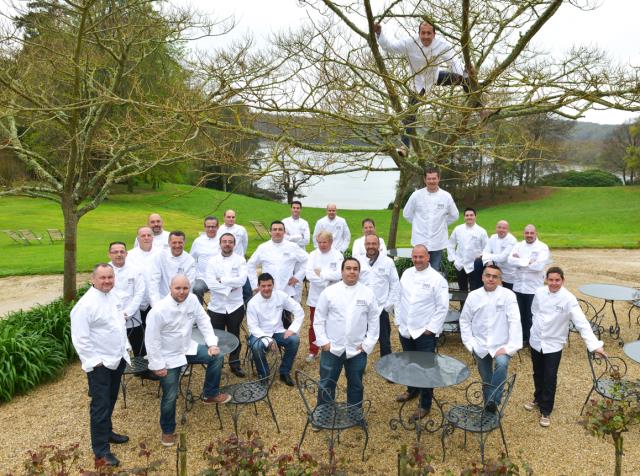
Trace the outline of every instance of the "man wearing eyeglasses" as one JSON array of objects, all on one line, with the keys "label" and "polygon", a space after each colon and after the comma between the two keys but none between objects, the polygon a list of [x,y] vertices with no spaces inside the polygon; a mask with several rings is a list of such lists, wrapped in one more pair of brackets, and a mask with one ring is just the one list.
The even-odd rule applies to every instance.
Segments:
[{"label": "man wearing eyeglasses", "polygon": [[512,291],[501,286],[501,270],[495,265],[486,265],[482,275],[483,286],[469,293],[459,321],[462,341],[465,346],[474,356],[483,382],[483,393],[486,411],[495,413],[501,401],[503,384],[507,377],[508,367],[510,359],[522,346],[522,330],[518,305],[515,295]]}]

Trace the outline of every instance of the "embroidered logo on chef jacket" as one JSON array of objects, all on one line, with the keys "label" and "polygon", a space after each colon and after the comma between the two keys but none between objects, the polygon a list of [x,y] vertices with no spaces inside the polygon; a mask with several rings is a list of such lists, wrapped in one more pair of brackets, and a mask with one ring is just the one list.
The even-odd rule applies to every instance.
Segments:
[{"label": "embroidered logo on chef jacket", "polygon": [[179,267],[177,270],[177,274],[184,274],[184,269],[183,267]]},{"label": "embroidered logo on chef jacket", "polygon": [[561,312],[563,311],[563,307],[560,305],[555,305],[554,308],[556,312]]},{"label": "embroidered logo on chef jacket", "polygon": [[421,286],[424,289],[430,289],[431,287],[430,283],[426,282],[423,282]]},{"label": "embroidered logo on chef jacket", "polygon": [[337,269],[337,264],[336,262],[332,262],[329,264],[329,268],[333,270]]},{"label": "embroidered logo on chef jacket", "polygon": [[129,285],[130,285],[134,284],[135,280],[135,279],[131,277],[127,279],[128,286]]},{"label": "embroidered logo on chef jacket", "polygon": [[237,267],[232,267],[231,269],[231,273],[232,277],[238,277],[239,275],[239,268]]},{"label": "embroidered logo on chef jacket", "polygon": [[445,204],[443,203],[438,203],[437,205],[437,209],[439,209],[440,210],[445,208]]},{"label": "embroidered logo on chef jacket", "polygon": [[359,306],[367,306],[367,302],[365,300],[359,299],[356,301],[356,305]]}]

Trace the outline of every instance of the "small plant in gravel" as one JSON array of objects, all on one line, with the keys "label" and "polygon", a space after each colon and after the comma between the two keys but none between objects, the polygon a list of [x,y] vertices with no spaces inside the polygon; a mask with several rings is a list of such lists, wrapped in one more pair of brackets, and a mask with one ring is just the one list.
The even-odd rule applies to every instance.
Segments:
[{"label": "small plant in gravel", "polygon": [[636,401],[616,401],[609,399],[601,399],[599,400],[591,399],[586,408],[585,415],[580,422],[591,435],[605,439],[608,434],[611,438],[615,449],[615,464],[614,475],[618,476],[622,474],[623,441],[623,433],[628,431],[630,425],[640,422],[640,404]]},{"label": "small plant in gravel", "polygon": [[[490,459],[482,463],[474,462],[468,467],[461,472],[461,476],[530,476],[533,474],[533,470],[529,467],[527,463],[522,463],[522,468],[514,462],[503,452],[500,457],[495,461]],[[448,474],[453,474],[449,472]]]},{"label": "small plant in gravel", "polygon": [[423,476],[428,474],[435,473],[434,469],[430,464],[433,459],[433,456],[427,454],[421,446],[414,444],[408,451],[406,445],[402,445],[399,453],[398,454],[398,476]]},{"label": "small plant in gravel", "polygon": [[200,474],[203,476],[233,476],[266,475],[270,467],[269,457],[275,450],[275,446],[268,450],[257,432],[248,431],[246,441],[235,435],[209,443],[202,454],[209,467]]},{"label": "small plant in gravel", "polygon": [[297,447],[294,447],[292,453],[280,455],[276,460],[277,474],[281,476],[342,476],[348,474],[343,470],[339,469],[334,457],[330,458],[332,463],[324,463],[319,461],[312,455],[308,453],[300,453]]}]

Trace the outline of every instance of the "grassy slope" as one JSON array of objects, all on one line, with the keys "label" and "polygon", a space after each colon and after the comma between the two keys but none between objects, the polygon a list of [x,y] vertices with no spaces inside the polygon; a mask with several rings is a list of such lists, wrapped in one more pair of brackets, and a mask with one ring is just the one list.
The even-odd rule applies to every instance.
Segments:
[{"label": "grassy slope", "polygon": [[[110,241],[121,240],[132,244],[136,228],[145,222],[148,212],[153,211],[161,213],[169,229],[182,229],[190,242],[201,229],[201,219],[208,214],[221,215],[226,208],[235,208],[239,223],[246,225],[250,235],[250,252],[260,243],[248,220],[260,220],[265,224],[288,215],[288,206],[204,189],[193,189],[185,186],[165,185],[160,193],[115,194],[96,210],[83,217],[80,222],[78,262],[80,270],[88,270],[95,262],[106,259],[106,246]],[[618,187],[614,188],[583,188],[559,189],[550,196],[538,201],[517,203],[490,208],[479,212],[479,222],[491,233],[497,220],[504,218],[509,220],[518,239],[524,224],[532,222],[538,226],[541,238],[552,247],[596,247],[607,248],[638,247],[640,234],[640,187]],[[62,271],[63,244],[22,246],[15,244],[3,233],[0,237],[0,275],[58,273]],[[0,199],[0,229],[29,228],[43,234],[47,228],[62,228],[62,214],[56,204],[42,200],[4,197]],[[375,219],[384,237],[387,233],[391,211],[383,210],[338,211],[348,221],[353,234],[359,234],[361,219],[367,216]],[[407,247],[410,237],[410,225],[401,219],[398,244]],[[312,226],[324,213],[322,209],[307,208],[302,213]]]}]

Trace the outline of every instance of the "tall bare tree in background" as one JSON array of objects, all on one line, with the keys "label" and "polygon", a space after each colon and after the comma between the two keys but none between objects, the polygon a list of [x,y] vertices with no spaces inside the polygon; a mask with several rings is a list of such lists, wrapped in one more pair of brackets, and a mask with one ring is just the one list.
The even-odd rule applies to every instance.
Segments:
[{"label": "tall bare tree in background", "polygon": [[[383,10],[374,10],[371,1],[302,0],[299,7],[309,9],[311,19],[296,31],[275,36],[262,61],[271,65],[268,75],[252,88],[242,88],[239,97],[257,113],[268,114],[277,125],[278,133],[261,132],[262,138],[283,142],[311,151],[340,153],[344,162],[352,167],[370,170],[382,168],[375,157],[388,156],[400,173],[388,244],[394,247],[402,198],[411,179],[429,163],[440,167],[444,174],[458,174],[474,184],[479,170],[468,166],[473,159],[480,164],[504,161],[536,163],[544,158],[540,141],[544,138],[530,134],[511,135],[513,155],[504,154],[507,145],[496,142],[505,129],[513,129],[515,122],[529,116],[578,118],[595,104],[629,110],[639,110],[638,95],[640,91],[634,70],[616,65],[601,51],[578,46],[558,57],[532,47],[534,39],[564,3],[576,8],[592,8],[593,1],[536,0],[524,2],[511,0],[459,1],[389,1]],[[469,77],[470,91],[467,95],[460,87],[436,87],[420,98],[418,105],[410,106],[412,76],[404,58],[385,55],[378,46],[373,26],[375,22],[415,38],[418,26],[423,17],[438,26],[438,33],[452,43],[467,69],[476,72]],[[417,111],[416,134],[411,137],[412,152],[406,159],[396,152],[403,129],[403,119]],[[521,173],[523,178],[536,176],[533,164]],[[246,66],[236,63],[232,66],[241,70]]]}]

